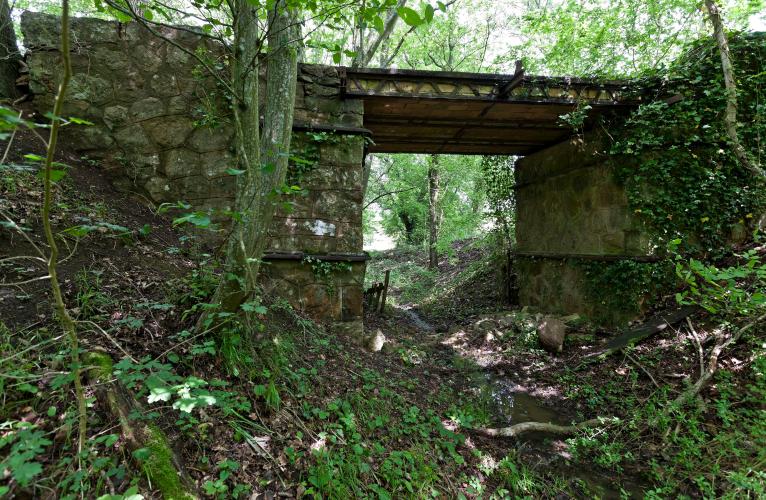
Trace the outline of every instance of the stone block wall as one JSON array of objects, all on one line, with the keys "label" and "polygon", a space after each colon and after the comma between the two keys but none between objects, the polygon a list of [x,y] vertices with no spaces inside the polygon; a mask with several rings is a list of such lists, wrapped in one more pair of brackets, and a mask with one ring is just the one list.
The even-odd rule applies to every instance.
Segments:
[{"label": "stone block wall", "polygon": [[[235,166],[231,147],[233,132],[225,106],[220,105],[223,95],[214,78],[207,74],[194,57],[136,24],[125,24],[81,17],[71,21],[73,76],[63,115],[90,120],[94,126],[67,126],[61,135],[66,148],[98,160],[112,173],[116,185],[125,191],[138,192],[155,203],[186,201],[194,210],[210,211],[213,216],[232,207],[235,195],[235,178],[225,172]],[[350,272],[342,273],[329,285],[310,272],[310,266],[295,258],[295,253],[362,255],[362,168],[365,138],[352,132],[331,132],[335,126],[345,130],[362,126],[363,103],[340,98],[340,76],[337,68],[324,66],[301,66],[299,73],[296,100],[293,155],[311,158],[311,164],[298,179],[306,195],[290,197],[291,210],[280,208],[273,221],[267,253],[292,253],[291,258],[280,262],[278,254],[269,277],[286,282],[283,288],[294,304],[322,319],[359,321],[362,313],[360,296],[364,272],[364,262],[354,264]],[[60,62],[58,18],[46,14],[25,12],[20,20],[35,107],[41,112],[50,111],[58,82]],[[192,27],[156,28],[165,37],[192,52],[204,49],[208,59],[225,73],[221,50]],[[340,293],[324,295],[314,290],[322,285]],[[323,134],[305,131],[314,129],[331,130]]]},{"label": "stone block wall", "polygon": [[608,312],[599,310],[600,304],[593,302],[587,297],[584,272],[575,263],[584,259],[606,262],[626,258],[644,259],[653,253],[651,239],[629,208],[624,190],[614,182],[610,166],[604,153],[605,143],[598,135],[586,135],[584,140],[573,139],[545,149],[521,159],[516,163],[516,195],[517,211],[516,232],[520,303],[545,311],[564,314],[575,313],[604,317],[609,316]]}]

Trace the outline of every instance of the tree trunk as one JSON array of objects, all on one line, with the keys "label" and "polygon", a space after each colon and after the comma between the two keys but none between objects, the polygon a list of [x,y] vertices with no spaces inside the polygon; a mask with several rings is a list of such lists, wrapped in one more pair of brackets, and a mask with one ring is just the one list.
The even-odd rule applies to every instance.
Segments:
[{"label": "tree trunk", "polygon": [[439,200],[439,174],[438,165],[439,159],[438,155],[433,154],[430,159],[428,169],[429,195],[429,269],[437,269],[438,265],[438,256],[436,247],[438,238],[439,226],[438,204]]},{"label": "tree trunk", "polygon": [[714,37],[718,46],[721,60],[725,86],[727,94],[727,103],[724,118],[725,127],[733,148],[734,154],[744,167],[757,176],[766,177],[764,171],[758,166],[753,163],[739,139],[737,129],[737,93],[735,77],[726,35],[718,6],[713,0],[706,0],[705,4],[707,8],[709,17],[714,29]]},{"label": "tree trunk", "polygon": [[[233,82],[243,98],[234,107],[236,152],[239,169],[246,171],[238,179],[236,209],[240,216],[234,223],[227,244],[226,268],[213,300],[221,312],[234,313],[247,301],[255,289],[261,258],[266,246],[268,229],[276,206],[276,192],[283,183],[286,175],[292,127],[297,71],[297,44],[299,40],[299,26],[294,13],[285,7],[285,0],[278,0],[269,11],[268,20],[269,31],[267,37],[269,45],[263,131],[259,140],[258,78],[259,74],[259,48],[257,11],[248,0],[236,0],[234,60],[232,70]],[[206,327],[203,320],[199,326]]]},{"label": "tree trunk", "polygon": [[18,77],[21,56],[18,49],[10,7],[7,0],[0,0],[0,97],[9,98],[14,98],[18,97],[18,92],[16,86],[16,80]]}]

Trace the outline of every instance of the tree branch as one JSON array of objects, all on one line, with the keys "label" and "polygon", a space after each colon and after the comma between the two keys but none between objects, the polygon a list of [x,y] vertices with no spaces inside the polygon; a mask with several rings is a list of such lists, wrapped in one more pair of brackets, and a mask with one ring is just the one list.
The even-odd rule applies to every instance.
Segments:
[{"label": "tree branch", "polygon": [[582,429],[600,426],[610,423],[615,423],[620,421],[615,417],[608,418],[604,417],[599,417],[569,426],[563,426],[549,423],[537,422],[525,422],[502,428],[483,428],[477,429],[477,432],[483,435],[491,437],[516,437],[522,434],[532,432],[541,432],[560,435],[571,435]]},{"label": "tree branch", "polygon": [[399,190],[392,191],[384,193],[379,195],[374,198],[363,207],[363,210],[367,208],[373,204],[378,200],[386,196],[397,194],[410,191],[416,189],[415,187],[410,187],[410,188]]}]

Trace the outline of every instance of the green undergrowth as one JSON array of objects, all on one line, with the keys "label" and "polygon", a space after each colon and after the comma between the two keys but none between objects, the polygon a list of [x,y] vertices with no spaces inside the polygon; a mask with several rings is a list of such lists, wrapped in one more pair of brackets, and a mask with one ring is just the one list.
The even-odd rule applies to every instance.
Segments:
[{"label": "green undergrowth", "polygon": [[[201,495],[208,498],[244,498],[270,483],[259,480],[262,468],[272,468],[275,460],[292,471],[288,491],[318,498],[413,498],[483,494],[483,498],[503,498],[513,494],[555,493],[569,486],[533,471],[512,456],[494,458],[489,465],[480,465],[487,452],[467,444],[467,429],[489,423],[486,397],[444,390],[425,398],[415,365],[405,374],[365,363],[355,349],[297,313],[283,300],[265,296],[245,306],[253,313],[246,318],[224,318],[224,327],[214,332],[196,333],[190,328],[198,310],[207,309],[214,282],[205,268],[213,264],[200,264],[184,277],[166,282],[165,294],[137,305],[111,294],[109,274],[84,273],[72,292],[85,319],[105,325],[105,332],[118,343],[147,335],[152,316],[163,312],[177,319],[166,323],[165,342],[140,355],[132,348],[104,347],[107,354],[83,357],[85,366],[109,371],[144,406],[144,413],[131,416],[154,431],[143,448],[129,452],[109,411],[93,398],[89,405],[89,446],[77,462],[70,436],[76,413],[68,396],[72,377],[62,370],[68,359],[55,334],[42,325],[21,333],[2,328],[2,436],[3,468],[8,471],[0,492],[16,495],[40,496],[52,491],[56,497],[137,498],[129,496],[167,488],[180,481],[176,471],[166,465],[172,463],[171,449],[181,452]],[[220,452],[238,442],[260,451],[246,460]],[[91,342],[102,333],[95,331],[83,335]],[[120,310],[119,319],[109,312]]]},{"label": "green undergrowth", "polygon": [[[676,295],[676,302],[686,305],[695,304],[707,313],[703,322],[692,321],[652,347],[631,347],[623,356],[623,366],[609,375],[608,369],[596,367],[586,372],[568,368],[558,377],[567,397],[580,401],[588,412],[603,413],[605,408],[624,419],[620,425],[569,440],[575,457],[592,461],[619,474],[628,466],[646,468],[655,486],[644,494],[649,498],[664,498],[681,493],[708,498],[760,498],[766,495],[766,476],[763,472],[766,461],[766,413],[762,405],[766,395],[766,350],[764,339],[766,324],[761,319],[766,311],[766,261],[757,247],[740,252],[723,267],[677,256],[673,262],[675,278],[686,285]],[[712,365],[714,370],[711,383],[699,392],[682,397]],[[672,382],[666,374],[684,373],[684,383]],[[718,356],[713,366],[710,358]],[[740,335],[736,343],[731,339]]]}]

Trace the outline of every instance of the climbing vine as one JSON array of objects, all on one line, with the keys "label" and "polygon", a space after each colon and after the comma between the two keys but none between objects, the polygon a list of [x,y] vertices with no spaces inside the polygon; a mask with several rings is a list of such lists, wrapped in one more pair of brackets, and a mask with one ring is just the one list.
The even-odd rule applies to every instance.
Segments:
[{"label": "climbing vine", "polygon": [[573,259],[571,263],[584,273],[585,292],[591,302],[600,306],[594,313],[594,320],[606,324],[617,324],[626,318],[635,317],[644,305],[648,305],[648,300],[656,300],[662,297],[665,291],[676,285],[676,279],[673,261],[664,261],[650,263],[625,260],[608,263]]},{"label": "climbing vine", "polygon": [[330,295],[335,295],[336,289],[334,278],[337,274],[351,272],[353,268],[351,262],[331,262],[310,255],[303,258],[303,264],[310,265],[314,278],[325,284],[327,291]]},{"label": "climbing vine", "polygon": [[309,131],[307,132],[299,132],[293,133],[293,138],[294,144],[289,161],[288,173],[286,182],[291,185],[300,185],[304,176],[315,169],[320,159],[322,144],[331,144],[335,145],[340,144],[344,137],[337,134],[322,131],[320,132]]},{"label": "climbing vine", "polygon": [[[763,180],[754,176],[738,161],[728,140],[723,121],[726,96],[717,48],[711,39],[696,41],[685,54],[662,78],[647,78],[642,83],[655,98],[649,103],[641,106],[625,121],[610,125],[614,140],[611,151],[616,179],[625,187],[630,207],[655,235],[659,246],[680,237],[683,242],[682,252],[715,258],[724,254],[732,242],[746,240],[757,218],[766,211],[766,191]],[[762,162],[761,153],[766,136],[766,38],[763,34],[751,33],[731,37],[732,54],[736,54],[735,69],[739,79],[739,120],[748,125],[740,128],[741,142],[758,164]]]}]

